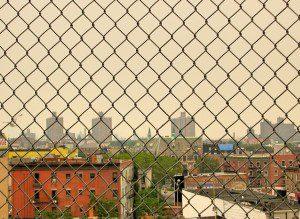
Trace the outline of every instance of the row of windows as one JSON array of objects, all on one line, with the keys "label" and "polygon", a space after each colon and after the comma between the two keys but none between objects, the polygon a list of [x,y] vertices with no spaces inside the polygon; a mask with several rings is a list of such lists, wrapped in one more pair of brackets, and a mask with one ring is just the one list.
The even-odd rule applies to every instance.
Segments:
[{"label": "row of windows", "polygon": [[[40,190],[35,190],[34,193],[34,198],[35,200],[39,200],[40,198]],[[51,190],[51,198],[53,199],[57,198],[57,190]],[[65,191],[65,195],[67,196],[71,196],[71,189],[66,189]],[[114,199],[115,198],[118,198],[118,191],[116,190],[112,190],[113,194]],[[85,190],[82,189],[78,189],[78,194],[79,196],[83,195],[83,191]],[[94,194],[95,196],[95,189],[90,189],[90,194]]]},{"label": "row of windows", "polygon": [[[286,161],[284,160],[281,161],[281,166],[284,167],[286,167]],[[261,162],[259,161],[256,162],[256,167],[261,167]],[[293,163],[293,162],[294,161],[290,160],[288,162],[290,167]],[[252,167],[254,167],[254,164],[251,160],[249,166]],[[268,162],[266,161],[264,161],[264,166],[267,166],[268,164]],[[274,162],[274,166],[276,167],[278,166],[276,162]],[[238,167],[240,167],[240,163],[238,160]],[[243,164],[244,166],[244,163]]]},{"label": "row of windows", "polygon": [[[112,175],[112,181],[115,182],[117,181],[118,177],[117,172],[113,172]],[[40,178],[40,174],[38,173],[34,173],[34,177],[35,181],[37,181],[38,182]],[[65,178],[67,179],[65,180],[69,180],[71,179],[71,175],[70,173],[66,173]],[[90,180],[94,179],[96,176],[96,174],[92,172],[90,174]],[[83,173],[78,173],[77,176],[78,174],[79,178],[83,178]],[[52,179],[55,178],[56,178],[56,173],[52,173]]]}]

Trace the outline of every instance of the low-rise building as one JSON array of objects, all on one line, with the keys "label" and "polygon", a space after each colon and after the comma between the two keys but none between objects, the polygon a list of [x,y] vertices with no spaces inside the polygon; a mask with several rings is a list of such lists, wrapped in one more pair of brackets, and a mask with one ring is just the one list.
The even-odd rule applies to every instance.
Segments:
[{"label": "low-rise building", "polygon": [[188,219],[197,218],[214,219],[218,218],[235,219],[253,218],[266,219],[294,219],[300,217],[300,211],[299,213],[300,206],[298,203],[290,204],[286,198],[267,195],[248,190],[243,191],[239,191],[224,189],[214,189],[207,189],[195,191],[193,190],[183,190],[183,196],[182,205],[184,218]]},{"label": "low-rise building", "polygon": [[50,211],[50,212],[69,209],[73,217],[83,217],[92,207],[90,204],[90,198],[93,194],[97,199],[114,201],[120,218],[129,218],[133,208],[132,188],[131,187],[133,176],[133,163],[129,160],[112,160],[104,161],[94,156],[90,160],[82,159],[45,158],[41,161],[12,163],[13,167],[12,172],[12,203],[13,207],[12,218],[34,218],[39,211]]},{"label": "low-rise building", "polygon": [[0,219],[5,219],[9,218],[9,212],[10,208],[8,200],[10,199],[10,187],[11,179],[8,172],[10,168],[8,162],[8,158],[5,156],[1,157],[0,158]]},{"label": "low-rise building", "polygon": [[228,172],[228,171],[248,174],[250,183],[248,186],[262,188],[260,187],[275,188],[284,188],[286,184],[286,181],[284,172],[286,168],[295,166],[296,154],[276,154],[274,155],[266,153],[264,154],[248,154],[234,155],[226,156],[226,160],[225,157],[222,162],[222,170]]},{"label": "low-rise building", "polygon": [[230,173],[222,172],[217,172],[213,173],[206,173],[195,175],[189,175],[184,177],[184,185],[185,189],[193,189],[210,188],[214,187],[215,188],[221,188],[225,187],[225,188],[237,190],[245,190],[249,181],[248,175],[245,173],[239,173],[239,174],[231,172]]},{"label": "low-rise building", "polygon": [[149,188],[153,185],[152,178],[152,168],[150,168],[145,170],[139,169],[138,172],[138,181],[139,189],[145,189]]},{"label": "low-rise building", "polygon": [[77,148],[73,149],[70,149],[63,146],[58,146],[60,147],[48,148],[40,148],[22,149],[8,149],[0,149],[0,153],[6,153],[9,159],[14,158],[29,158],[34,159],[34,158],[38,159],[47,157],[51,157],[70,158],[74,158],[78,156],[78,150]]},{"label": "low-rise building", "polygon": [[300,165],[296,166],[298,167],[288,167],[286,170],[286,188],[288,193],[300,193]]}]

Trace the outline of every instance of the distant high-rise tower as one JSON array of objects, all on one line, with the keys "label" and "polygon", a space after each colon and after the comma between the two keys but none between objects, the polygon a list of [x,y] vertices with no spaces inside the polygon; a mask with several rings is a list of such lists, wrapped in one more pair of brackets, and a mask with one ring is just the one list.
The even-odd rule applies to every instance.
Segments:
[{"label": "distant high-rise tower", "polygon": [[[191,117],[187,117],[185,112],[181,112],[181,113],[180,117],[171,119],[171,133],[175,134],[175,136],[177,136],[181,135],[187,137],[195,137],[195,123],[192,119]],[[181,130],[181,134],[180,132]]]},{"label": "distant high-rise tower", "polygon": [[56,112],[52,112],[52,117],[46,119],[46,136],[48,140],[54,143],[59,141],[63,139],[64,135],[63,121],[63,117],[57,117],[57,113]]},{"label": "distant high-rise tower", "polygon": [[99,143],[109,142],[112,140],[112,136],[111,132],[112,128],[112,118],[110,117],[105,117],[103,113],[104,112],[99,112],[99,117],[97,118],[92,119],[92,135],[91,133],[92,138],[98,142]]},{"label": "distant high-rise tower", "polygon": [[260,126],[260,130],[261,132],[260,137],[264,139],[272,138],[273,129],[273,125],[270,121],[266,120],[262,120],[264,121],[261,121]]},{"label": "distant high-rise tower", "polygon": [[248,130],[247,137],[248,139],[252,139],[257,138],[256,133],[255,135],[255,130],[253,128],[249,128]]}]

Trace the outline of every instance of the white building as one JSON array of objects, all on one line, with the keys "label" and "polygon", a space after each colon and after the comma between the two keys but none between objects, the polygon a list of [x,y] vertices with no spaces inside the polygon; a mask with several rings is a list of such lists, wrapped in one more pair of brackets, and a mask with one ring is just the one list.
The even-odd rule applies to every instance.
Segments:
[{"label": "white building", "polygon": [[[213,201],[213,196],[209,195],[199,195],[189,191],[183,190],[182,193],[182,202],[183,214],[184,218],[188,219],[205,218],[215,218],[238,219],[268,219],[272,218],[277,219],[292,219],[300,217],[299,210],[299,204],[295,205],[290,205],[282,204],[282,199],[277,199],[274,196],[274,200],[268,200],[276,206],[276,204],[278,208],[274,208],[270,207],[274,213],[270,216],[269,214],[270,210],[269,211],[263,208],[263,205],[254,203],[249,203],[246,197],[244,202],[243,199],[243,194],[236,194],[231,196],[228,192],[224,192],[229,195],[216,195],[222,198],[215,198]],[[255,195],[250,196],[251,202],[255,200]],[[239,197],[238,201],[234,202],[232,197]],[[275,202],[280,200],[280,204]]]}]

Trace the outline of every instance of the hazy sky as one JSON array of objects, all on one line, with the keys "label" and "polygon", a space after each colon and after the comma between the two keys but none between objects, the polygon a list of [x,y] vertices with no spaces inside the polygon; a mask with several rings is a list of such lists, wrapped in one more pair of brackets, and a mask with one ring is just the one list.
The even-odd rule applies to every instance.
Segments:
[{"label": "hazy sky", "polygon": [[[71,1],[57,0],[53,2],[32,0],[30,5],[26,0],[15,0],[8,3],[0,0],[0,100],[2,104],[0,111],[0,128],[10,136],[21,129],[6,127],[3,122],[11,120],[11,116],[23,113],[16,123],[23,129],[28,127],[40,135],[45,127],[45,119],[50,116],[50,111],[56,111],[64,117],[64,126],[75,132],[83,131],[83,125],[91,128],[91,119],[97,116],[97,112],[102,111],[113,118],[114,133],[124,137],[130,137],[136,128],[138,135],[145,136],[149,127],[156,129],[163,135],[169,135],[170,130],[169,116],[178,117],[181,110],[195,116],[198,125],[196,133],[201,134],[203,129],[210,138],[218,138],[224,135],[226,128],[238,136],[245,135],[247,127],[257,124],[261,119],[261,114],[273,121],[279,116],[287,117],[299,127],[300,121],[300,107],[298,101],[300,97],[300,51],[299,47],[300,31],[300,0],[285,1],[281,0],[227,0],[155,1],[151,0],[137,1]],[[241,10],[238,2],[243,2]]]}]

